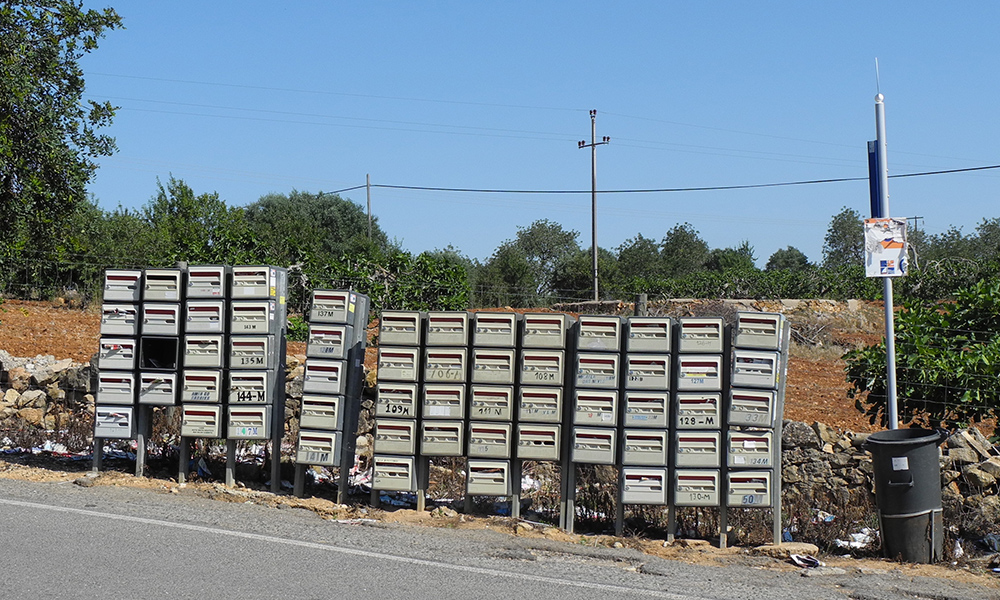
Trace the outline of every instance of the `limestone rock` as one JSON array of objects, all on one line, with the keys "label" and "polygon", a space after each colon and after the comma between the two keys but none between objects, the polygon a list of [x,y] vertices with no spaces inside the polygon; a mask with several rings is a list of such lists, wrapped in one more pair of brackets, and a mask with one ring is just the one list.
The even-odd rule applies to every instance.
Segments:
[{"label": "limestone rock", "polygon": [[4,394],[2,402],[5,405],[16,405],[21,394],[16,390],[10,387]]},{"label": "limestone rock", "polygon": [[784,425],[782,433],[782,446],[788,448],[796,448],[801,447],[820,448],[820,443],[819,438],[816,433],[811,427],[804,423],[795,421],[789,421]]},{"label": "limestone rock", "polygon": [[43,410],[36,408],[23,408],[17,411],[17,416],[29,425],[41,427],[45,425],[45,415]]},{"label": "limestone rock", "polygon": [[993,494],[988,495],[978,495],[967,497],[965,503],[966,507],[979,512],[981,517],[985,522],[992,523],[1000,522],[1000,496]]},{"label": "limestone rock", "polygon": [[978,465],[979,469],[995,477],[1000,478],[1000,457],[994,456]]},{"label": "limestone rock", "polygon": [[979,468],[979,465],[969,465],[962,471],[962,475],[967,483],[972,487],[976,489],[985,489],[995,484],[997,480],[994,476]]},{"label": "limestone rock", "polygon": [[31,382],[31,375],[29,371],[21,365],[7,370],[7,376],[9,387],[19,392],[24,392],[28,390]]},{"label": "limestone rock", "polygon": [[961,476],[961,472],[953,470],[941,470],[941,483],[942,487],[947,486],[951,483],[955,481]]},{"label": "limestone rock", "polygon": [[45,407],[47,398],[44,391],[36,389],[32,389],[23,392],[18,399],[18,408],[34,408],[41,409]]},{"label": "limestone rock", "polygon": [[946,468],[954,468],[979,462],[979,456],[974,450],[968,447],[951,447],[945,456]]},{"label": "limestone rock", "polygon": [[834,429],[828,425],[819,422],[815,422],[811,425],[818,437],[822,442],[830,444],[835,444],[840,441],[840,437]]}]

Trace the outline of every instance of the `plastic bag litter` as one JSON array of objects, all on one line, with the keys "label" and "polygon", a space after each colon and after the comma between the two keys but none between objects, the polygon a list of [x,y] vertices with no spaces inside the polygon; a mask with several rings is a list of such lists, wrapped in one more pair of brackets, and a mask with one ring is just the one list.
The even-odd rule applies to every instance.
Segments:
[{"label": "plastic bag litter", "polygon": [[807,568],[814,568],[824,566],[826,565],[814,557],[809,555],[790,554],[789,558],[793,564],[800,567]]},{"label": "plastic bag litter", "polygon": [[849,540],[835,540],[836,547],[858,549],[865,548],[875,541],[879,531],[868,528],[863,528],[860,532],[849,534]]}]

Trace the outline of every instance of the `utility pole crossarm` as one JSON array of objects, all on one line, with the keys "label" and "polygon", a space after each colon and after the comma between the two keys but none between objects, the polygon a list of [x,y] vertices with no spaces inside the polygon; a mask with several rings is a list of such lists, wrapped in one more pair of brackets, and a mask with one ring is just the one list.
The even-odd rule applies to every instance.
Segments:
[{"label": "utility pole crossarm", "polygon": [[578,148],[591,148],[592,217],[592,266],[593,288],[593,301],[599,301],[598,276],[598,256],[597,233],[597,202],[596,179],[596,148],[600,145],[607,145],[610,141],[610,137],[604,136],[600,142],[596,138],[596,110],[590,110],[591,128],[591,141],[589,144],[584,140],[579,141]]}]

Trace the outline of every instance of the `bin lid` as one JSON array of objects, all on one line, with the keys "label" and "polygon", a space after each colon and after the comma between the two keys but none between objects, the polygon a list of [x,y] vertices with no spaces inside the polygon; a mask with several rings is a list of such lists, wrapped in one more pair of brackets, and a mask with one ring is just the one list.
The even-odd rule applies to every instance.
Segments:
[{"label": "bin lid", "polygon": [[865,447],[872,446],[914,446],[926,444],[938,445],[947,437],[946,433],[940,430],[931,430],[916,428],[880,431],[869,435],[864,444]]}]

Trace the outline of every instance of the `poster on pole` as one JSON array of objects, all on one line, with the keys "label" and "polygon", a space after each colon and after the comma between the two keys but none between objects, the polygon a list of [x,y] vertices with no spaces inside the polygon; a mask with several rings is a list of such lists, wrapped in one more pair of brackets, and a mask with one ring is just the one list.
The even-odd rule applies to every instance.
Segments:
[{"label": "poster on pole", "polygon": [[897,277],[906,275],[907,264],[906,219],[884,218],[864,220],[865,242],[865,268],[867,277]]}]

